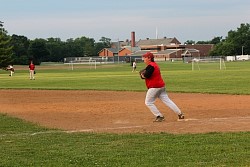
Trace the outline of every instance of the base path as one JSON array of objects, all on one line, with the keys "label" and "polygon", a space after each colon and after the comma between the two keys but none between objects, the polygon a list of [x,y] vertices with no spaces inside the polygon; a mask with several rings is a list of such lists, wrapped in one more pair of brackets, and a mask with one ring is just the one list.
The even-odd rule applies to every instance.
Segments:
[{"label": "base path", "polygon": [[146,92],[103,91],[72,91],[50,90],[0,90],[0,113],[5,113],[11,116],[17,117],[49,128],[56,128],[64,130],[70,133],[77,132],[98,132],[127,133],[164,132],[177,134],[184,133],[230,132],[245,131],[250,131],[250,95],[229,95],[209,94],[169,93],[170,98],[174,101],[185,114],[186,119],[182,121],[178,121],[175,113],[165,106],[159,100],[155,103],[166,118],[164,122],[157,123],[153,123],[154,117],[145,105],[144,100]]}]

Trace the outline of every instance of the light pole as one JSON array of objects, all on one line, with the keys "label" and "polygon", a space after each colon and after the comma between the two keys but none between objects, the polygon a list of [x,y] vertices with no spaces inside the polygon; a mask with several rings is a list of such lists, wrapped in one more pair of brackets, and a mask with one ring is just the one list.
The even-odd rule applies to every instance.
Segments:
[{"label": "light pole", "polygon": [[242,46],[242,56],[244,52],[243,48],[244,50],[244,46]]},{"label": "light pole", "polygon": [[118,50],[117,54],[118,58],[118,65],[119,63],[119,50],[120,46],[119,39],[118,37]]}]

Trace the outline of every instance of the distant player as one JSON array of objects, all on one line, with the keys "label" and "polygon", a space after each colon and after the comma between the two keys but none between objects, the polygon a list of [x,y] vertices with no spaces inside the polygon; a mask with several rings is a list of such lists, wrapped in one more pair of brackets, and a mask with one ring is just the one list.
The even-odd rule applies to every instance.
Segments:
[{"label": "distant player", "polygon": [[134,61],[132,65],[132,72],[136,71],[136,61]]},{"label": "distant player", "polygon": [[29,67],[30,76],[30,80],[35,80],[34,71],[35,73],[35,64],[34,66],[33,61],[31,61]]},{"label": "distant player", "polygon": [[152,53],[148,52],[147,53],[143,55],[144,62],[147,66],[144,70],[140,71],[140,75],[142,79],[145,79],[146,87],[147,85],[148,90],[146,94],[145,103],[146,105],[155,116],[156,118],[154,122],[161,122],[165,119],[164,118],[163,114],[159,111],[155,105],[156,98],[158,98],[167,106],[171,109],[178,115],[178,119],[184,119],[184,116],[180,109],[177,106],[168,96],[165,89],[165,83],[162,78],[161,76],[160,69],[156,62],[154,62],[154,56]]},{"label": "distant player", "polygon": [[14,69],[13,65],[10,65],[6,68],[9,72],[10,70],[10,75],[8,76],[13,76],[15,70]]}]

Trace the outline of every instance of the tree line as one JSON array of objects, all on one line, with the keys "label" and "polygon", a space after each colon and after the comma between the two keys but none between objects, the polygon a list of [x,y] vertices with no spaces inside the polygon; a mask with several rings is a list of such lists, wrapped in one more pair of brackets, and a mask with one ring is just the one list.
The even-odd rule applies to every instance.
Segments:
[{"label": "tree line", "polygon": [[13,64],[24,64],[32,58],[36,65],[42,62],[62,62],[64,57],[88,57],[98,55],[98,52],[102,49],[110,46],[110,39],[102,37],[99,42],[95,42],[93,38],[82,37],[74,39],[68,39],[65,41],[63,41],[59,38],[38,39],[30,40],[24,36],[12,35],[11,37],[10,44],[13,48]]},{"label": "tree line", "polygon": [[248,23],[241,23],[239,27],[235,30],[231,30],[229,31],[227,36],[225,38],[221,37],[223,36],[215,37],[211,40],[207,41],[200,41],[196,42],[192,40],[188,40],[184,43],[189,44],[213,44],[215,45],[213,49],[213,50],[210,51],[209,56],[231,56],[245,54],[250,54],[250,24]]},{"label": "tree line", "polygon": [[[63,42],[60,38],[51,38],[45,39],[39,38],[31,40],[24,36],[12,34],[14,35],[9,36],[6,29],[4,29],[3,22],[0,21],[0,68],[6,67],[10,64],[17,64],[21,65],[28,64],[31,59],[35,64],[39,64],[42,62],[63,62],[63,58],[68,57],[85,57],[97,56],[99,51],[105,48],[109,48],[111,44],[111,38],[102,37],[97,43],[93,38],[84,37],[80,37],[75,39],[70,38]],[[250,54],[250,23],[245,23],[247,24],[242,23],[236,30],[230,30],[227,37],[215,37],[211,40],[207,41],[200,41],[196,42],[192,40],[187,40],[184,44],[213,44],[216,46],[210,51],[210,56],[220,56],[239,55],[242,51],[244,46],[244,54]]]},{"label": "tree line", "polygon": [[42,62],[63,62],[64,57],[89,57],[98,55],[98,52],[104,48],[109,48],[111,44],[111,39],[103,37],[97,42],[92,38],[85,37],[81,37],[74,39],[70,38],[63,42],[60,38],[53,38],[43,39],[39,38],[31,40],[24,36],[12,34],[14,35],[9,36],[3,26],[3,22],[0,22],[0,68],[5,68],[10,64],[14,64],[23,65],[28,64],[32,59],[35,64],[39,64]]}]

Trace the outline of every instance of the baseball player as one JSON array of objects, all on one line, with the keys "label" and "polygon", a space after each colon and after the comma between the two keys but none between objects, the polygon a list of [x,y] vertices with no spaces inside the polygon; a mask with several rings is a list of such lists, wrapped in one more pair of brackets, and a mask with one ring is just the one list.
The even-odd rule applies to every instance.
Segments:
[{"label": "baseball player", "polygon": [[34,71],[35,73],[35,64],[34,66],[33,61],[31,61],[29,67],[30,76],[30,80],[35,80]]},{"label": "baseball player", "polygon": [[9,65],[7,68],[8,71],[10,71],[10,75],[8,76],[13,76],[15,70],[14,69],[13,65]]},{"label": "baseball player", "polygon": [[158,98],[167,106],[172,110],[178,115],[178,119],[184,119],[184,115],[174,102],[169,98],[165,89],[165,83],[161,76],[160,69],[156,62],[154,62],[154,56],[151,52],[147,52],[147,53],[143,55],[144,63],[147,65],[145,69],[139,72],[141,78],[144,79],[148,90],[146,94],[145,103],[146,105],[155,116],[156,118],[154,122],[160,122],[164,121],[164,117],[162,113],[158,110],[154,103],[155,103],[156,98]]},{"label": "baseball player", "polygon": [[132,69],[133,67],[132,72],[136,71],[136,61],[134,61],[132,65]]}]

